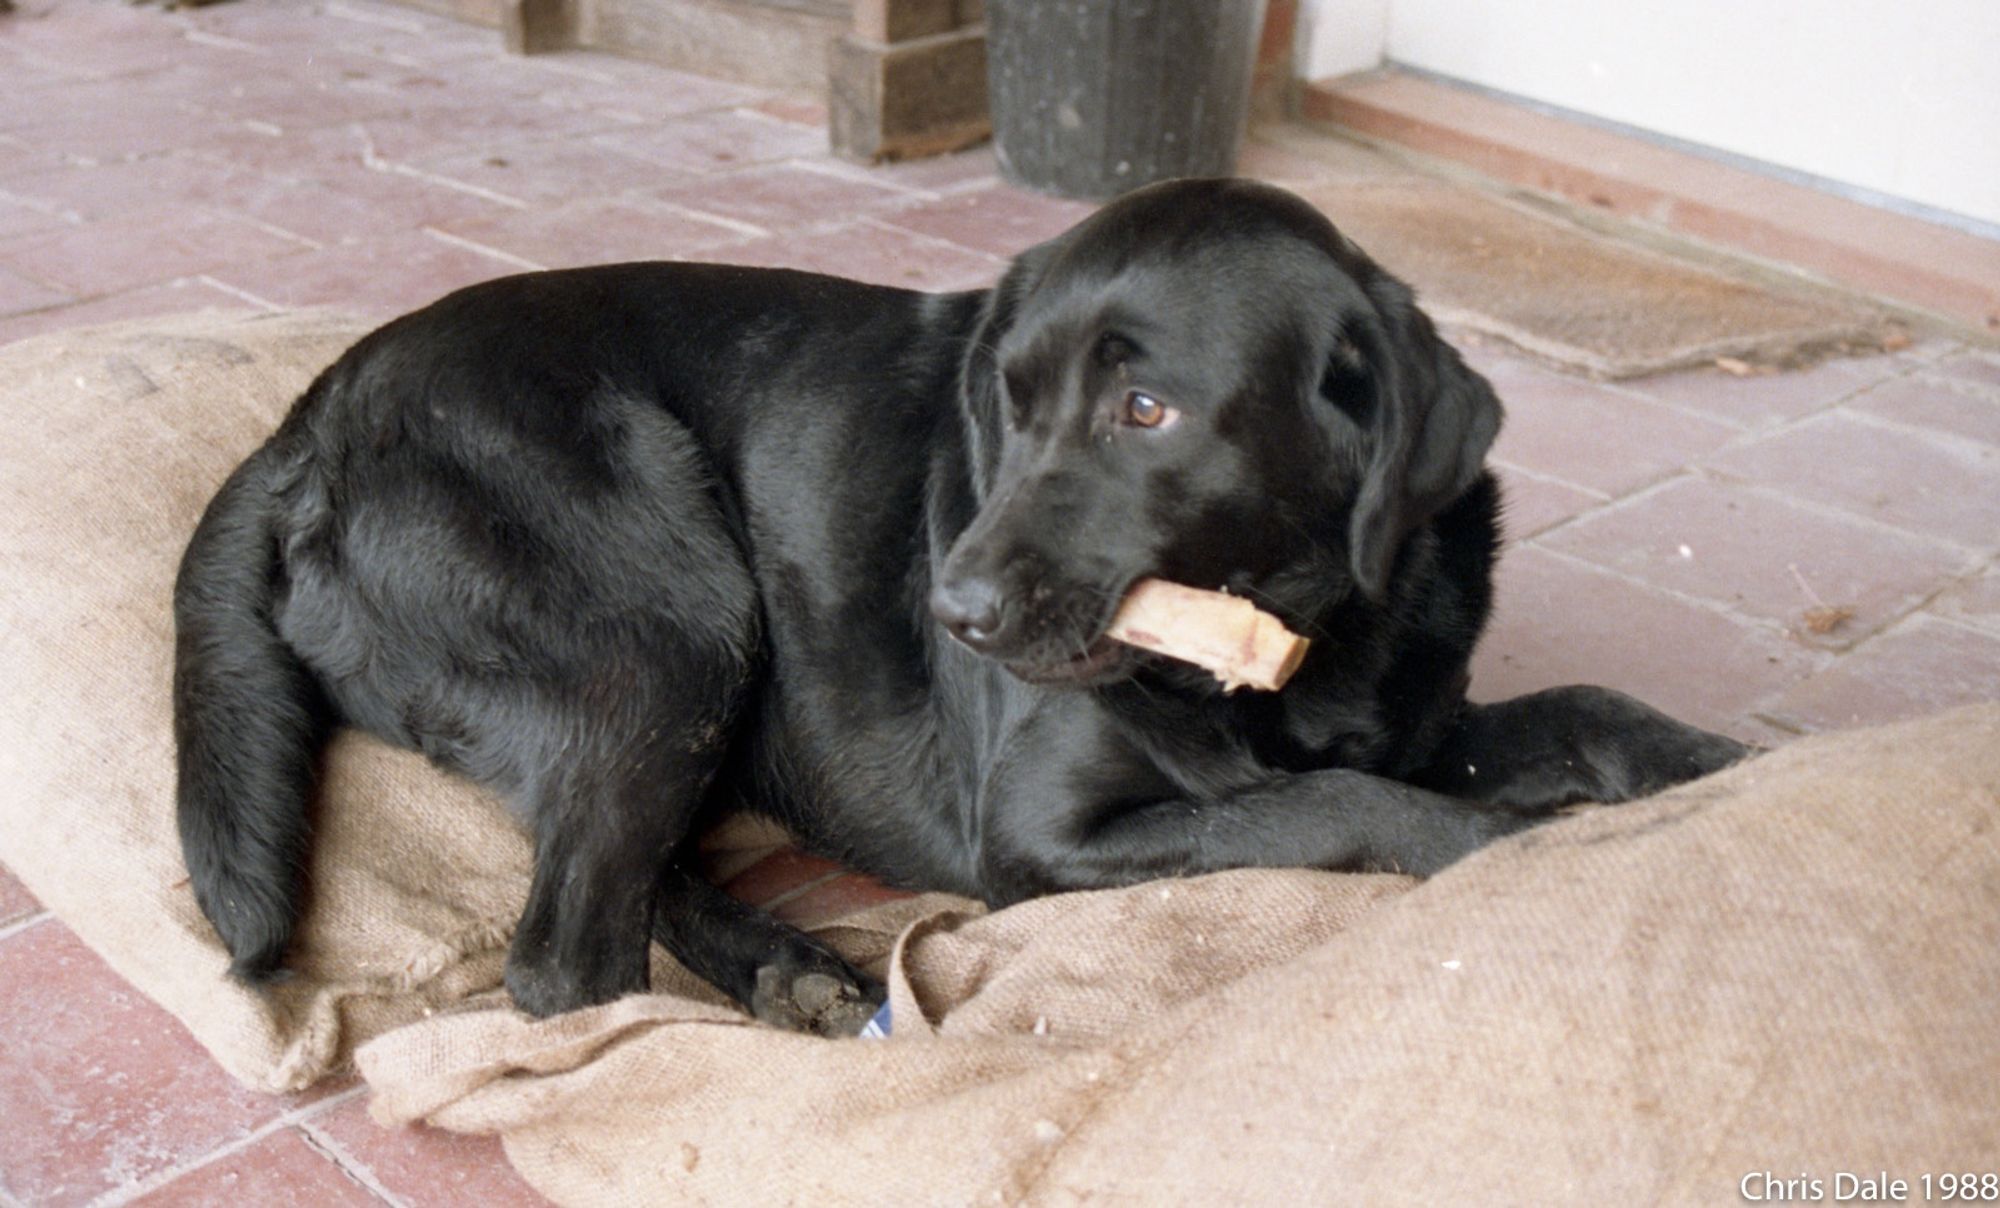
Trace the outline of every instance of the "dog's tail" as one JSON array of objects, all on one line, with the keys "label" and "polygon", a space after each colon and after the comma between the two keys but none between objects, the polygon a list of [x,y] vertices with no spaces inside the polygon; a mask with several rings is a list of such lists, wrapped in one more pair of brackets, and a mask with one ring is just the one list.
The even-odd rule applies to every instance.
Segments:
[{"label": "dog's tail", "polygon": [[176,660],[173,694],[178,761],[178,828],[194,894],[232,956],[231,974],[249,984],[277,980],[302,905],[309,836],[309,809],[319,753],[330,728],[325,698],[312,674],[274,629],[273,604],[279,564],[270,485],[275,454],[267,447],[240,466],[211,501],[185,553],[175,585]]}]

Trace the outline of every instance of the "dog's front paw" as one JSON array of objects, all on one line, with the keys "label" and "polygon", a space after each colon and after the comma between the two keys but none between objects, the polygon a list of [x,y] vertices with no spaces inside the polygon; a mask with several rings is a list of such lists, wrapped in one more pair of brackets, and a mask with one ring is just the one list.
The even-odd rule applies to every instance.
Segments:
[{"label": "dog's front paw", "polygon": [[827,953],[811,949],[782,953],[777,960],[757,968],[750,1006],[756,1019],[784,1029],[828,1037],[855,1036],[873,1016],[886,995],[884,987]]},{"label": "dog's front paw", "polygon": [[1605,783],[1596,800],[1606,805],[1645,798],[1722,770],[1762,753],[1762,749],[1746,745],[1728,737],[1675,724],[1677,731],[1600,761],[1601,774]]}]

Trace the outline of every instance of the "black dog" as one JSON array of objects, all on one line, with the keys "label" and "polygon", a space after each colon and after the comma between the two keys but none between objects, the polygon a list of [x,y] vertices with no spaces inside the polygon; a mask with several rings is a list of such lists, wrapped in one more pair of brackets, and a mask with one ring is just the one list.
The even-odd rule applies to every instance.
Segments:
[{"label": "black dog", "polygon": [[[642,263],[520,276],[465,289],[365,337],[312,385],[271,440],[225,483],[196,531],[176,585],[179,823],[195,892],[248,981],[277,973],[297,918],[317,755],[332,726],[355,725],[506,793],[534,835],[536,872],[511,950],[506,981],[521,1008],[543,1016],[645,988],[648,935],[765,1019],[820,1031],[853,1030],[881,989],[797,931],[730,900],[689,871],[682,844],[708,814],[735,807],[773,813],[810,847],[899,885],[956,891],[993,902],[1247,865],[1433,871],[1571,801],[1621,801],[1728,765],[1746,750],[1605,689],[1568,688],[1483,707],[1465,701],[1468,658],[1487,616],[1499,497],[1481,462],[1502,418],[1496,399],[1393,280],[1297,197],[1245,181],[1188,181],[1138,191],[1020,258],[992,291],[929,295],[794,272]],[[1315,640],[1304,666],[1282,692],[1223,695],[1207,673],[1116,645],[1101,635],[1127,587],[1143,575],[1241,593]]]}]

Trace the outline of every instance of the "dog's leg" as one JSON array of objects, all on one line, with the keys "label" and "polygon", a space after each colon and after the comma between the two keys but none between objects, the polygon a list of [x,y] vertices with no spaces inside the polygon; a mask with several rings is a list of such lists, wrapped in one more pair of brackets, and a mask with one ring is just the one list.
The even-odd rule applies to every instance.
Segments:
[{"label": "dog's leg", "polygon": [[558,722],[532,728],[544,746],[545,775],[526,793],[537,850],[529,896],[510,950],[505,981],[518,1007],[539,1017],[607,1001],[648,986],[648,948],[663,869],[690,829],[722,759],[751,674],[750,631],[755,622],[741,620],[744,632],[730,637],[721,623],[702,635],[676,630],[653,633],[650,641],[615,634],[593,660],[600,674],[561,703]]},{"label": "dog's leg", "polygon": [[1491,705],[1466,704],[1428,766],[1412,777],[1413,782],[1442,793],[1523,809],[1552,809],[1579,802],[1615,803],[1641,797],[1721,769],[1754,753],[1753,747],[1679,722],[1624,694],[1603,687],[1575,686],[1551,689]]},{"label": "dog's leg", "polygon": [[855,1035],[872,1016],[886,994],[882,986],[803,933],[756,908],[733,899],[698,875],[673,865],[664,874],[652,935],[692,972],[717,986],[751,1011],[759,1020],[791,1030],[829,1036]]},{"label": "dog's leg", "polygon": [[1037,771],[1033,786],[1009,794],[1009,800],[1033,807],[994,811],[983,845],[983,889],[990,902],[1003,903],[1054,892],[1128,885],[1158,878],[1254,867],[1400,872],[1429,877],[1486,844],[1542,821],[1545,816],[1470,802],[1354,770],[1336,769],[1285,776],[1217,799],[1170,798],[1139,803],[1082,799],[1060,787],[1082,779],[1072,773]]},{"label": "dog's leg", "polygon": [[[660,868],[685,834],[699,795],[713,769],[713,760],[693,760],[669,738],[620,755],[597,759],[559,772],[534,807],[535,864],[529,895],[510,948],[505,981],[517,1006],[537,1018],[600,1003],[648,988],[647,949]],[[682,727],[668,727],[675,738],[686,732]]]}]

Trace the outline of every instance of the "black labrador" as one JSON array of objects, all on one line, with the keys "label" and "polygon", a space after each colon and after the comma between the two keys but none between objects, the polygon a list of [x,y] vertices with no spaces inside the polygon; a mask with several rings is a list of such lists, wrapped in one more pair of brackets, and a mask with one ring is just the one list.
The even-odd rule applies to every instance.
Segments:
[{"label": "black labrador", "polygon": [[[954,891],[992,902],[1250,865],[1431,872],[1572,802],[1625,800],[1723,767],[1747,750],[1606,689],[1573,686],[1488,706],[1466,701],[1468,659],[1488,614],[1500,495],[1482,461],[1502,419],[1498,400],[1391,278],[1300,198],[1254,182],[1178,181],[1133,193],[1019,258],[991,291],[927,294],[790,271],[656,262],[537,273],[469,287],[366,336],[313,383],[272,438],[226,481],[195,532],[175,587],[179,825],[194,890],[247,981],[277,976],[299,913],[317,757],[333,726],[355,725],[502,792],[533,833],[536,866],[505,977],[517,1005],[544,1016],[645,988],[649,936],[764,1019],[817,1032],[853,1031],[881,989],[800,932],[727,898],[692,870],[686,843],[709,815],[740,807],[775,815],[808,847],[901,886]],[[1224,694],[1210,675],[1103,637],[1125,588],[1145,575],[1243,595],[1314,640],[1309,657],[1282,692]]]}]

